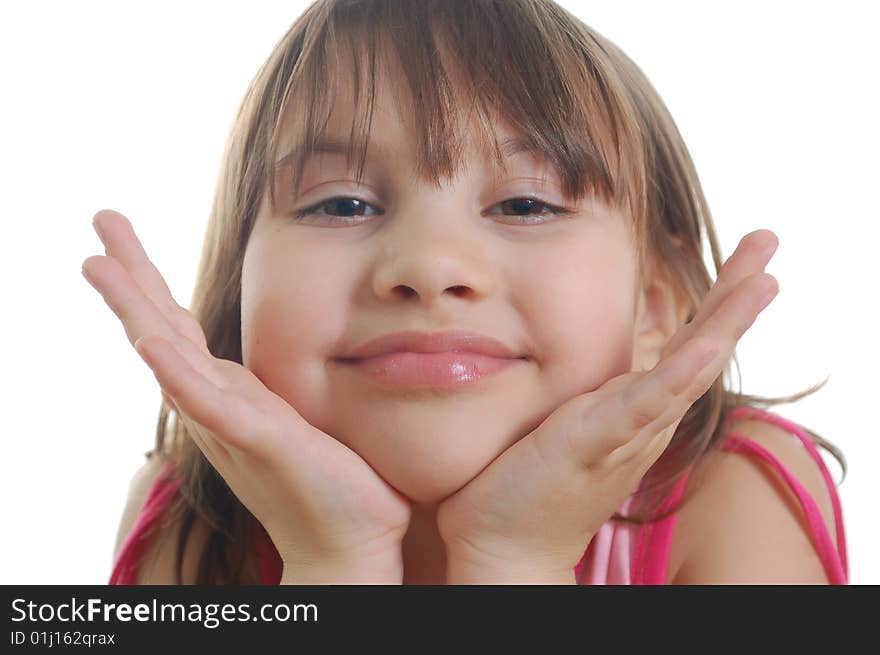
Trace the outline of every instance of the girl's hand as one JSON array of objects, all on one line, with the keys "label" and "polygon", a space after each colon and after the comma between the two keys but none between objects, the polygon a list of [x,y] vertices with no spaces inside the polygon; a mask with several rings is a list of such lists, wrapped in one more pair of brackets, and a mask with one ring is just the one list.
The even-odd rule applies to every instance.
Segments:
[{"label": "girl's hand", "polygon": [[250,370],[235,362],[212,357],[207,347],[204,332],[194,317],[174,301],[163,278],[146,255],[127,218],[113,211],[100,211],[93,223],[106,248],[106,256],[90,256],[83,264],[83,274],[122,321],[129,340],[152,369],[169,404],[185,424],[194,441],[244,505],[255,515],[272,539],[284,563],[284,582],[315,583],[370,583],[401,584],[403,572],[401,546],[410,518],[410,504],[350,448],[305,421],[290,404],[266,388]]},{"label": "girl's hand", "polygon": [[570,399],[544,420],[540,426],[505,451],[478,476],[438,507],[438,528],[447,548],[447,581],[451,584],[486,582],[506,583],[551,582],[574,583],[574,568],[597,530],[637,488],[641,479],[666,448],[688,408],[707,391],[726,366],[739,339],[779,291],[776,279],[762,272],[779,243],[772,231],[762,230],[747,235],[723,267],[693,321],[683,326],[666,345],[656,366],[648,372],[630,372],[611,379],[599,389]]}]

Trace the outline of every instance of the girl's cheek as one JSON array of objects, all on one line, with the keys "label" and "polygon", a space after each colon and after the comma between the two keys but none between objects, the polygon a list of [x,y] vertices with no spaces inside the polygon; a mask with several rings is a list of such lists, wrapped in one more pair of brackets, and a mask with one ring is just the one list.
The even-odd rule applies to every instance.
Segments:
[{"label": "girl's cheek", "polygon": [[337,276],[321,274],[319,263],[306,261],[288,251],[281,256],[270,247],[260,247],[249,251],[242,274],[241,328],[243,363],[272,391],[286,400],[307,420],[315,425],[325,413],[326,365],[340,336],[339,331],[345,329],[345,320],[337,316],[343,308],[340,304]]},{"label": "girl's cheek", "polygon": [[242,351],[244,364],[273,392],[288,402],[309,423],[326,431],[325,420],[333,413],[327,410],[332,404],[327,392],[327,372],[326,365],[329,330],[316,329],[316,323],[308,317],[320,316],[329,323],[329,317],[311,312],[303,313],[293,302],[291,297],[266,296],[252,303],[246,311],[243,303]]},{"label": "girl's cheek", "polygon": [[548,341],[549,348],[546,359],[548,371],[552,371],[552,385],[560,387],[560,396],[569,397],[594,390],[610,379],[630,370],[632,353],[632,321],[626,303],[617,298],[602,302],[596,299],[606,294],[604,289],[596,289],[593,297],[576,299],[566,308],[558,307],[558,321],[547,325],[547,331],[552,335]]},{"label": "girl's cheek", "polygon": [[527,329],[536,341],[536,358],[556,398],[567,398],[593,390],[608,380],[630,370],[634,329],[635,272],[633,254],[628,247],[623,234],[596,230],[557,248],[552,256],[537,262],[529,269],[543,271],[541,276],[523,274],[516,287],[522,291],[522,310],[530,321]]}]

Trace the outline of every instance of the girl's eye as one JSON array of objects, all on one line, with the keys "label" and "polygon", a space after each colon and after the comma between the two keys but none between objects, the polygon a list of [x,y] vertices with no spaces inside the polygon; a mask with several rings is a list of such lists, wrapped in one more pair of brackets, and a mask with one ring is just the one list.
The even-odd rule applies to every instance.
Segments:
[{"label": "girl's eye", "polygon": [[[354,197],[341,196],[325,200],[296,212],[295,217],[297,221],[309,216],[330,216],[345,220],[329,220],[330,223],[351,224],[361,222],[349,220],[353,217],[363,215],[366,207],[374,206]],[[512,211],[514,216],[532,217],[545,214],[556,215],[571,215],[572,211],[529,197],[516,197],[497,203],[494,207],[501,207]],[[515,224],[526,225],[548,222],[544,220],[529,221],[514,221]],[[330,209],[330,214],[321,214],[320,209]]]},{"label": "girl's eye", "polygon": [[[515,213],[514,216],[523,216],[527,217],[536,215],[532,213],[537,208],[543,208],[547,211],[541,211],[538,215],[545,214],[560,216],[573,214],[572,211],[540,201],[539,199],[527,197],[520,197],[506,200],[499,203],[495,206],[510,208],[513,212],[526,212],[524,213]],[[513,221],[517,224],[540,224],[548,221],[542,220],[536,221],[530,220],[528,221]]]},{"label": "girl's eye", "polygon": [[[318,216],[323,215],[318,210],[325,208],[330,208],[331,212],[328,216],[340,216],[346,219],[363,214],[365,207],[373,207],[365,202],[356,198],[350,197],[335,197],[320,202],[316,204],[302,209],[295,213],[296,220],[301,220],[307,216],[317,215]],[[338,221],[328,221],[334,223],[356,223],[357,221],[344,220]],[[340,214],[332,213],[336,211],[341,212]]]}]

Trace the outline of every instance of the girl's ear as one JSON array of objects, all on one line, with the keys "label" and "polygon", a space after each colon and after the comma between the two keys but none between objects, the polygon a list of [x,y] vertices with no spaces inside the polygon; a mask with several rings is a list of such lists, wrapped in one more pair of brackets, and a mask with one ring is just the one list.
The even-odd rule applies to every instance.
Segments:
[{"label": "girl's ear", "polygon": [[690,307],[690,302],[686,295],[673,282],[670,275],[651,264],[645,278],[639,285],[635,316],[632,370],[637,371],[651,370],[659,361],[661,352],[667,342],[687,320]]}]

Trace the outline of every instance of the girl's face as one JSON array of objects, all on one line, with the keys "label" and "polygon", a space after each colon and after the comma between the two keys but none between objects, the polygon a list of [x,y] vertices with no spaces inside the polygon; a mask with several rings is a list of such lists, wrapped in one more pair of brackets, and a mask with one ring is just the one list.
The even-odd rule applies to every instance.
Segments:
[{"label": "girl's face", "polygon": [[[636,349],[636,255],[629,220],[592,197],[573,207],[562,194],[560,181],[549,165],[524,152],[507,160],[507,176],[474,149],[467,152],[467,168],[440,190],[415,176],[414,139],[381,78],[362,184],[357,185],[355,170],[346,170],[345,154],[325,153],[311,157],[304,172],[299,198],[292,198],[290,181],[279,176],[276,213],[264,198],[245,252],[242,282],[242,342],[244,363],[274,392],[287,400],[306,420],[356,451],[390,484],[417,503],[434,503],[460,489],[502,452],[539,425],[559,405],[630,369]],[[459,329],[474,331],[499,340],[523,358],[495,375],[449,387],[391,388],[336,359],[368,340],[402,330],[433,332]],[[338,102],[327,130],[344,142],[351,126],[350,102]],[[506,201],[529,196],[576,213],[553,216],[541,205]],[[317,205],[311,214],[296,220],[296,211]],[[499,128],[499,142],[511,134]]]}]

